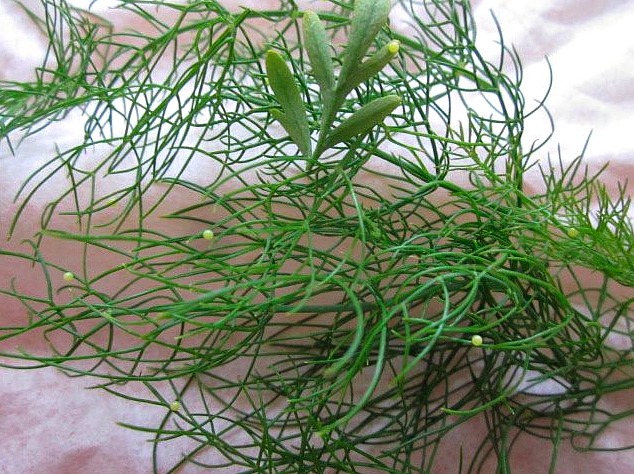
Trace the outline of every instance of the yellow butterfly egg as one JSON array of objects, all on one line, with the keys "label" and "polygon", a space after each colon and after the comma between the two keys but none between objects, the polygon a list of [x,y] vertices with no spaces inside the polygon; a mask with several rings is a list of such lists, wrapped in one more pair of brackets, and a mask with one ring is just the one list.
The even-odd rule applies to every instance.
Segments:
[{"label": "yellow butterfly egg", "polygon": [[571,238],[575,238],[579,236],[580,232],[575,228],[569,228],[567,231],[567,235]]},{"label": "yellow butterfly egg", "polygon": [[389,52],[389,53],[394,54],[398,53],[398,52],[400,48],[400,42],[397,40],[393,40],[388,43],[387,48]]}]

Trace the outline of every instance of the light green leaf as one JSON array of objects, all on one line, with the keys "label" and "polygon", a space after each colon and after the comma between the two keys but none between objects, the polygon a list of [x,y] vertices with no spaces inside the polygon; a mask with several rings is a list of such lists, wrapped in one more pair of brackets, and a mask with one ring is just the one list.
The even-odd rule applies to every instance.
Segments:
[{"label": "light green leaf", "polygon": [[369,79],[379,72],[398,54],[400,44],[397,40],[393,40],[377,51],[374,55],[359,66],[350,71],[346,82],[342,84],[337,92],[339,97],[343,99],[353,88]]},{"label": "light green leaf", "polygon": [[310,142],[305,143],[305,138],[301,130],[294,124],[293,120],[288,117],[288,115],[277,109],[271,109],[270,112],[274,119],[276,119],[284,128],[293,142],[297,145],[301,153],[306,157],[310,157],[311,153]]},{"label": "light green leaf", "polygon": [[401,103],[401,97],[394,95],[390,95],[384,97],[378,98],[356,111],[347,119],[340,124],[328,137],[325,144],[324,149],[328,149],[339,143],[350,139],[358,135],[368,132],[371,128],[380,123]]},{"label": "light green leaf", "polygon": [[267,78],[275,96],[282,107],[283,113],[279,111],[271,111],[272,115],[281,123],[292,139],[305,157],[310,157],[311,153],[310,131],[302,99],[294,77],[281,55],[274,51],[268,50],[266,57]]},{"label": "light green leaf", "polygon": [[341,71],[339,79],[341,85],[348,82],[348,74],[356,68],[361,62],[364,56],[379,32],[387,22],[391,6],[391,0],[356,0],[353,15],[348,43],[346,47]]},{"label": "light green leaf", "polygon": [[323,102],[330,102],[333,89],[335,88],[335,80],[334,69],[329,47],[327,36],[324,27],[317,14],[311,11],[307,11],[303,17],[303,28],[305,45],[312,68],[313,73],[321,90],[322,98]]}]

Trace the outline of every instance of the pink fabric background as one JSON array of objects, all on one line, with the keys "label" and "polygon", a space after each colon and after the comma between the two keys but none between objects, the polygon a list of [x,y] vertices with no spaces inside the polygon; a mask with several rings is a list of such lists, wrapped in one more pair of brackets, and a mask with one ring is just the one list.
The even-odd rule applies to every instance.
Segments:
[{"label": "pink fabric background", "polygon": [[[516,45],[525,67],[525,96],[538,99],[546,86],[547,69],[544,56],[549,57],[554,69],[554,86],[547,104],[554,118],[557,133],[547,149],[553,152],[560,143],[566,159],[571,160],[580,152],[589,132],[594,131],[586,159],[595,168],[609,161],[611,165],[605,178],[608,182],[634,178],[632,132],[634,125],[634,4],[632,0],[474,0],[473,4],[479,28],[479,41],[484,50],[495,51],[496,34],[489,10],[494,11],[502,26],[506,43]],[[149,473],[151,449],[145,435],[118,427],[115,422],[151,424],[162,417],[161,409],[141,408],[98,390],[83,389],[92,382],[86,379],[70,379],[53,370],[15,371],[0,369],[0,474],[74,474]],[[0,0],[0,78],[5,79],[26,78],[40,61],[44,46],[43,40],[10,0]],[[74,134],[72,118],[51,128],[48,143],[19,149],[17,156],[11,156],[4,142],[0,144],[0,234],[5,236],[12,209],[11,201],[20,183],[43,159],[43,149],[55,142],[63,143],[67,134]],[[634,452],[580,454],[564,448],[558,471],[565,474],[634,473]],[[545,445],[531,440],[520,447],[514,460],[515,472],[522,474],[546,472],[548,459],[540,455]],[[624,421],[604,442],[616,446],[634,443],[634,419]],[[23,223],[23,236],[36,229],[41,205],[45,205],[46,197],[39,197]],[[17,318],[22,309],[0,297],[0,317]],[[548,128],[547,122],[530,121],[527,139],[541,137]],[[115,20],[118,12],[104,8],[115,2],[97,0],[94,9]],[[0,285],[4,285],[17,270],[0,261]],[[633,391],[609,402],[634,409]],[[228,5],[249,5],[248,1],[226,0]],[[73,0],[75,4],[87,6],[89,1]],[[193,467],[183,472],[197,472]],[[398,25],[398,11],[394,19]]]}]

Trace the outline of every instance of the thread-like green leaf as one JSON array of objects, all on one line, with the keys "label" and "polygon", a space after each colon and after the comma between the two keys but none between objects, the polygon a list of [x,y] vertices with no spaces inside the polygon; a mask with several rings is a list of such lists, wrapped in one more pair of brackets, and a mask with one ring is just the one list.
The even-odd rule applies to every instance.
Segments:
[{"label": "thread-like green leaf", "polygon": [[387,22],[391,6],[391,0],[356,0],[353,15],[348,43],[345,50],[343,62],[339,80],[341,84],[345,84],[348,80],[348,74],[356,68],[361,62],[365,54],[381,29]]},{"label": "thread-like green leaf", "polygon": [[376,125],[380,123],[401,103],[401,97],[394,95],[390,95],[384,97],[378,98],[356,111],[347,119],[340,124],[329,136],[323,149],[327,149],[339,143],[350,139],[366,132]]},{"label": "thread-like green leaf", "polygon": [[307,11],[303,17],[304,44],[312,67],[312,71],[321,90],[322,98],[323,102],[330,102],[333,89],[335,88],[335,80],[334,69],[325,29],[317,14],[311,11]]},{"label": "thread-like green leaf", "polygon": [[301,152],[305,157],[309,157],[311,153],[310,132],[307,119],[306,114],[299,90],[294,77],[281,55],[274,51],[268,50],[266,57],[267,78],[274,94],[282,107],[283,113],[279,111],[271,111],[273,117],[281,123]]}]

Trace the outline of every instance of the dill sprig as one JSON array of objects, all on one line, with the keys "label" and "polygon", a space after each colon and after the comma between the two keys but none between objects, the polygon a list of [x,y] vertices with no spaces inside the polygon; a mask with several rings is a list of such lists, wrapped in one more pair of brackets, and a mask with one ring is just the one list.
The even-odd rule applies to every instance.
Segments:
[{"label": "dill sprig", "polygon": [[[433,473],[444,438],[478,417],[489,429],[478,450],[464,454],[454,446],[461,472],[511,471],[510,454],[520,434],[552,439],[552,471],[564,439],[586,450],[611,423],[631,414],[602,408],[602,396],[632,389],[631,288],[634,282],[633,231],[625,186],[611,197],[597,175],[588,175],[581,157],[566,166],[562,158],[541,166],[541,190],[526,190],[523,175],[538,163],[543,142],[526,146],[522,139],[526,117],[545,112],[543,101],[529,110],[521,90],[521,59],[500,39],[499,58],[493,63],[478,50],[468,1],[400,1],[413,30],[405,36],[386,27],[390,1],[336,1],[328,12],[299,11],[293,2],[281,2],[279,9],[229,11],[216,1],[162,2],[125,0],[119,7],[140,27],[132,32],[60,0],[43,0],[44,10],[31,16],[50,41],[48,53],[33,82],[4,82],[0,95],[0,137],[19,154],[21,143],[37,140],[48,125],[79,111],[84,131],[78,142],[57,151],[20,187],[18,212],[8,231],[13,234],[32,199],[54,178],[65,175],[68,184],[46,208],[39,229],[22,252],[0,249],[1,261],[32,264],[45,291],[34,293],[18,278],[0,292],[21,302],[28,316],[22,325],[0,328],[5,367],[54,366],[70,375],[92,377],[98,387],[134,403],[164,406],[166,416],[155,426],[129,426],[154,436],[154,470],[158,473],[162,446],[175,441],[184,453],[166,473],[190,463],[208,468],[232,467],[237,472]],[[36,334],[47,342],[48,351],[10,350],[23,336]],[[51,257],[54,245],[70,246],[81,261]],[[601,277],[591,286],[582,275],[589,269]]]}]

